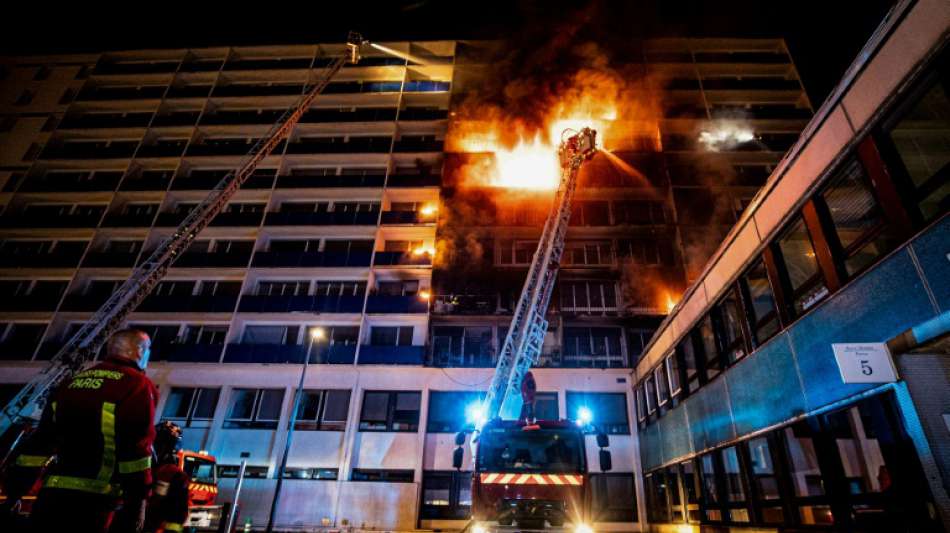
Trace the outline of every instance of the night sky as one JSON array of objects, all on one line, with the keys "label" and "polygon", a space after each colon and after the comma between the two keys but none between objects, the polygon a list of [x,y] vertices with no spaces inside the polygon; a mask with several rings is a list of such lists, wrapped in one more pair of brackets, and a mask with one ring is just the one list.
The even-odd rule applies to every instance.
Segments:
[{"label": "night sky", "polygon": [[606,48],[635,37],[672,36],[785,37],[816,109],[894,2],[890,0],[686,0],[566,2],[557,0],[526,0],[516,1],[406,0],[339,2],[316,1],[306,2],[183,2],[157,1],[112,3],[96,2],[49,3],[36,0],[10,3],[4,8],[6,23],[0,35],[0,49],[4,55],[94,51],[136,48],[161,48],[342,41],[348,29],[355,29],[374,40],[437,39],[503,39],[526,32],[556,32],[566,24],[582,24],[584,39],[600,41]]}]

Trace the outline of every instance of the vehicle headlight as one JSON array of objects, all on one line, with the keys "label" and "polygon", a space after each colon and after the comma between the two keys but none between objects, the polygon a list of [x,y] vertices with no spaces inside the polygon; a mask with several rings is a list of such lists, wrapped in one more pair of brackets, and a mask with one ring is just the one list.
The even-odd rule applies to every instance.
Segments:
[{"label": "vehicle headlight", "polygon": [[583,523],[577,524],[574,529],[574,533],[594,533],[594,531],[589,525]]},{"label": "vehicle headlight", "polygon": [[487,528],[480,524],[475,524],[471,529],[471,533],[488,533]]}]

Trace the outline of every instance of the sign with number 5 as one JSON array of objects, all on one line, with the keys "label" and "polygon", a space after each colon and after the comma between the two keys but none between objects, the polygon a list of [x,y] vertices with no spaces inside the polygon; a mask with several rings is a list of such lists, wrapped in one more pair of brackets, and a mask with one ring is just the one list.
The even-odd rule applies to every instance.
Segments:
[{"label": "sign with number 5", "polygon": [[831,344],[842,379],[844,383],[885,383],[897,381],[898,377],[892,357],[885,343],[848,343],[844,344]]}]

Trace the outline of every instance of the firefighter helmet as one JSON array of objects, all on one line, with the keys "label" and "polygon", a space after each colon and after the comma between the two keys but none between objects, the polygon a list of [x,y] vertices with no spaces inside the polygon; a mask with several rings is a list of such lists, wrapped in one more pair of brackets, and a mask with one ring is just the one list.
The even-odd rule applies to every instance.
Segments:
[{"label": "firefighter helmet", "polygon": [[182,447],[182,440],[183,432],[180,426],[170,421],[162,421],[155,426],[156,434],[153,446],[157,457],[161,460],[170,456],[174,456]]}]

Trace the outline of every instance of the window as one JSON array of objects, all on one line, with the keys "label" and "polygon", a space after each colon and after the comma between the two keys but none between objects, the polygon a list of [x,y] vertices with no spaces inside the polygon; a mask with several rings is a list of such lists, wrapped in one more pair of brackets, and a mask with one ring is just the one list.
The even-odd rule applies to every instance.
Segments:
[{"label": "window", "polygon": [[735,445],[720,450],[724,476],[723,475],[726,500],[729,506],[729,521],[742,523],[750,521],[749,510],[745,507],[746,495],[743,478],[743,473]]},{"label": "window", "polygon": [[664,472],[661,470],[645,474],[644,479],[644,483],[648,509],[648,521],[658,523],[670,523],[669,490],[666,481]]},{"label": "window", "polygon": [[473,404],[480,403],[484,397],[484,393],[468,391],[432,391],[429,398],[428,417],[426,431],[430,433],[455,433],[459,431],[473,431],[475,420],[470,420],[468,410]]},{"label": "window", "polygon": [[835,523],[830,506],[825,498],[825,480],[819,462],[815,444],[815,428],[807,420],[795,424],[783,430],[785,453],[798,511],[798,520],[804,525],[825,525]]},{"label": "window", "polygon": [[790,291],[790,304],[795,315],[801,315],[829,294],[817,262],[815,250],[808,232],[805,227],[804,223],[800,218],[795,221],[778,241],[777,246],[786,273]]},{"label": "window", "polygon": [[610,312],[616,312],[618,308],[616,290],[616,284],[612,281],[562,281],[560,284],[561,310],[567,312],[594,314],[600,314]]},{"label": "window", "polygon": [[152,294],[158,296],[190,296],[192,295],[197,284],[197,281],[193,280],[176,280],[172,281],[162,281],[154,288]]},{"label": "window", "polygon": [[263,280],[258,282],[258,286],[256,294],[259,296],[300,296],[307,295],[309,291],[310,280],[288,281],[265,281]]},{"label": "window", "polygon": [[657,405],[661,407],[666,405],[669,401],[670,398],[669,393],[669,382],[665,370],[665,365],[661,364],[653,370],[654,382],[657,393]]},{"label": "window", "polygon": [[768,437],[758,437],[748,441],[747,446],[750,459],[750,465],[752,484],[752,490],[758,503],[759,521],[769,524],[776,524],[784,522],[784,512],[781,500],[781,492],[774,459],[771,453],[772,448]]},{"label": "window", "polygon": [[291,345],[296,344],[299,328],[299,326],[261,325],[246,325],[241,341],[242,344],[284,344]]},{"label": "window", "polygon": [[575,201],[571,214],[570,223],[571,226],[605,226],[609,225],[609,213],[608,202],[604,201]]},{"label": "window", "polygon": [[299,430],[344,431],[349,407],[350,390],[304,390],[299,406],[294,427]]},{"label": "window", "polygon": [[662,224],[666,222],[665,211],[662,203],[649,201],[635,200],[613,201],[613,214],[615,224],[634,225],[651,224]]},{"label": "window", "polygon": [[702,481],[701,486],[702,502],[706,520],[714,522],[720,522],[723,518],[722,512],[719,507],[720,499],[717,481],[717,477],[714,454],[706,454],[700,458],[701,475]]},{"label": "window", "polygon": [[863,167],[857,160],[850,160],[842,169],[820,196],[835,231],[829,237],[832,247],[837,253],[839,261],[843,263],[848,276],[853,276],[862,271],[885,253],[891,250],[897,242],[889,230],[883,213],[872,191]]},{"label": "window", "polygon": [[622,393],[592,393],[567,391],[567,418],[576,419],[581,408],[588,408],[593,415],[592,424],[597,430],[610,434],[629,434],[630,430],[628,421],[626,395]]},{"label": "window", "polygon": [[[220,393],[220,388],[193,388],[173,387],[170,391],[162,412],[162,418],[183,422],[185,427],[208,427],[213,417]],[[200,424],[192,424],[197,421]]]},{"label": "window", "polygon": [[364,296],[367,282],[361,281],[317,281],[315,284],[314,294],[318,296],[328,296],[332,297],[343,296]]},{"label": "window", "polygon": [[280,414],[284,393],[283,389],[247,389],[240,388],[232,390],[229,411],[223,427],[231,429],[276,429]]},{"label": "window", "polygon": [[675,352],[665,358],[666,372],[669,382],[669,390],[671,398],[677,397],[681,391],[680,378],[679,360]]},{"label": "window", "polygon": [[691,460],[680,463],[680,469],[686,508],[686,521],[692,523],[700,522],[699,500],[700,498],[700,489],[698,476],[696,474],[694,461]]},{"label": "window", "polygon": [[744,331],[744,321],[737,293],[735,288],[731,288],[712,311],[719,343],[726,358],[725,364],[730,365],[742,358],[748,353]]},{"label": "window", "polygon": [[636,495],[633,475],[624,473],[608,474],[590,474],[592,497],[591,511],[592,515],[591,522],[637,522],[636,501]]},{"label": "window", "polygon": [[933,84],[912,107],[906,110],[899,120],[885,132],[883,140],[889,144],[895,162],[912,192],[912,200],[918,207],[922,219],[925,223],[947,212],[950,186],[950,102],[946,66],[935,79],[930,80]]},{"label": "window", "polygon": [[376,346],[407,346],[412,345],[413,326],[402,326],[398,327],[392,326],[372,326],[370,333],[370,344]]},{"label": "window", "polygon": [[665,468],[668,494],[669,494],[670,508],[671,513],[670,518],[672,522],[681,523],[684,521],[682,496],[680,490],[680,474],[679,465],[671,465]]},{"label": "window", "polygon": [[47,66],[43,65],[43,66],[38,67],[34,75],[33,80],[36,81],[41,81],[46,80],[50,77],[51,69]]},{"label": "window", "polygon": [[359,431],[368,431],[416,432],[418,427],[421,396],[421,392],[397,392],[365,391],[361,413]]},{"label": "window", "polygon": [[35,95],[33,91],[28,90],[24,90],[19,96],[14,103],[14,105],[19,106],[24,106],[28,105],[32,102]]},{"label": "window", "polygon": [[[219,464],[217,467],[217,472],[218,478],[237,478],[239,473],[240,465],[223,465]],[[247,465],[245,469],[245,478],[249,478],[262,479],[267,478],[268,468],[267,466],[255,466]]]},{"label": "window", "polygon": [[420,508],[420,519],[467,519],[471,517],[471,507],[472,501],[471,494],[472,472],[454,472],[426,471],[423,474],[422,491],[422,502]]},{"label": "window", "polygon": [[696,355],[695,341],[696,329],[686,335],[677,346],[677,353],[683,366],[683,377],[685,380],[687,395],[697,391],[701,385],[701,374]]},{"label": "window", "polygon": [[610,242],[594,242],[568,241],[565,245],[561,262],[562,266],[567,267],[611,265],[613,263],[612,248]]},{"label": "window", "polygon": [[699,335],[704,355],[704,366],[706,373],[706,381],[711,380],[720,374],[724,367],[722,359],[719,354],[719,350],[716,341],[716,337],[711,315],[706,315],[702,320],[698,328]]},{"label": "window", "polygon": [[740,285],[748,305],[747,306],[753,338],[756,345],[760,345],[780,330],[780,326],[775,299],[768,277],[764,261],[759,257],[741,278]]},{"label": "window", "polygon": [[537,392],[535,396],[535,418],[539,420],[560,420],[559,412],[558,397],[557,392]]},{"label": "window", "polygon": [[610,328],[564,327],[563,356],[565,366],[624,367],[623,354],[621,348],[621,328]]},{"label": "window", "polygon": [[200,325],[190,324],[185,327],[184,344],[207,345],[223,345],[227,336],[228,326],[224,325]]},{"label": "window", "polygon": [[369,481],[399,483],[412,483],[414,479],[414,470],[396,470],[366,469],[354,468],[351,477],[351,481]]},{"label": "window", "polygon": [[316,480],[338,480],[338,469],[334,468],[293,468],[289,467],[284,469],[284,479],[291,479]]}]

